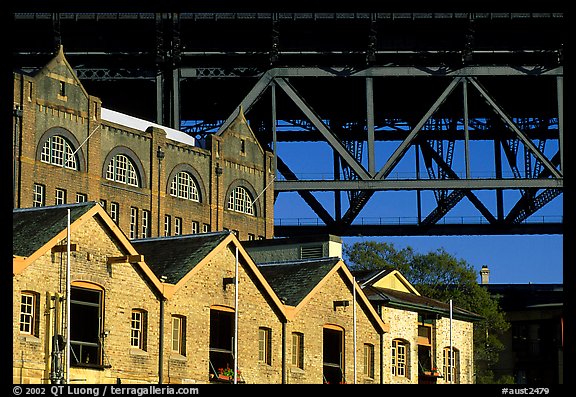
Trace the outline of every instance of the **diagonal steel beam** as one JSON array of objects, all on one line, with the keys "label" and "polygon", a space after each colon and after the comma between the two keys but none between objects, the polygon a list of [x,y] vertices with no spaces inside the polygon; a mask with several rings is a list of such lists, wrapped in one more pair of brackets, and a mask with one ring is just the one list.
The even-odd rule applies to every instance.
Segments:
[{"label": "diagonal steel beam", "polygon": [[[298,193],[302,198],[326,225],[330,225],[334,224],[334,219],[310,191],[305,191],[299,190]],[[298,180],[297,176],[292,172],[286,163],[279,157],[277,157],[277,168],[280,173],[288,180]]]},{"label": "diagonal steel beam", "polygon": [[[393,169],[404,155],[422,127],[436,111],[454,89],[463,79],[462,77],[455,77],[450,83],[437,100],[433,104],[404,140],[390,157],[386,163],[375,176],[374,179],[382,179],[388,176]],[[342,218],[346,224],[350,224],[365,206],[374,192],[364,191],[357,195],[355,203],[351,203],[350,207]]]},{"label": "diagonal steel beam", "polygon": [[273,80],[275,74],[267,72],[261,77],[244,98],[239,105],[228,117],[218,130],[215,135],[221,135],[228,127],[236,117],[241,109],[242,109],[244,113],[247,113],[251,108],[260,98],[269,86]]},{"label": "diagonal steel beam", "polygon": [[548,159],[545,155],[541,153],[531,140],[525,135],[505,113],[501,108],[475,78],[469,77],[468,79],[500,117],[504,122],[518,137],[524,144],[549,171],[555,178],[562,178],[562,175]]},{"label": "diagonal steel beam", "polygon": [[387,176],[397,164],[406,152],[421,129],[431,116],[437,111],[440,106],[454,89],[457,84],[461,82],[463,78],[459,77],[453,79],[450,83],[429,109],[404,140],[390,157],[386,163],[376,175],[375,179],[388,177]]},{"label": "diagonal steel beam", "polygon": [[279,77],[276,82],[284,91],[313,124],[324,137],[331,146],[359,177],[364,180],[371,179],[371,177],[361,164],[353,157],[340,141],[324,123],[315,112],[296,91],[292,85],[287,80]]},{"label": "diagonal steel beam", "polygon": [[[446,173],[450,179],[460,179],[456,173],[446,164],[442,158],[427,142],[423,142],[421,146],[422,152],[426,151],[437,163]],[[497,221],[495,217],[491,213],[471,190],[467,189],[463,192],[470,201],[481,213],[491,224],[495,224]]]}]

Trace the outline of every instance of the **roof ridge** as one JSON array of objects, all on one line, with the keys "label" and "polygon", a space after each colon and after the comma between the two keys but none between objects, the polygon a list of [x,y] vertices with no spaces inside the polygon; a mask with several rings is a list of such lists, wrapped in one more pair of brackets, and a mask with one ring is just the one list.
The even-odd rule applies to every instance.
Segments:
[{"label": "roof ridge", "polygon": [[302,259],[298,259],[294,260],[294,259],[282,261],[259,262],[255,264],[260,267],[284,265],[298,264],[318,262],[326,262],[336,260],[340,260],[341,258],[337,256],[331,257],[310,258]]},{"label": "roof ridge", "polygon": [[164,240],[174,240],[192,238],[207,237],[221,235],[229,235],[234,233],[231,231],[212,231],[214,232],[199,233],[179,234],[181,235],[166,236],[152,237],[140,238],[131,240],[131,242],[157,241]]},{"label": "roof ridge", "polygon": [[13,212],[24,212],[33,211],[48,210],[62,208],[71,208],[85,206],[92,206],[98,204],[97,202],[93,201],[87,201],[85,202],[71,203],[52,205],[45,206],[33,207],[13,208]]}]

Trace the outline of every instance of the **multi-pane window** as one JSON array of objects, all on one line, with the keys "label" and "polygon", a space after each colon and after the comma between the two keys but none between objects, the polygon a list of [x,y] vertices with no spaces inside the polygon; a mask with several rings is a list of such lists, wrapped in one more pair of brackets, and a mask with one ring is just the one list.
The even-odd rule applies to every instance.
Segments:
[{"label": "multi-pane window", "polygon": [[175,224],[174,231],[174,235],[180,235],[182,232],[182,218],[178,217],[175,217]]},{"label": "multi-pane window", "polygon": [[66,202],[66,190],[57,188],[55,194],[55,203],[56,205],[65,204]]},{"label": "multi-pane window", "polygon": [[118,154],[112,158],[108,164],[106,174],[106,179],[125,184],[138,187],[139,185],[139,180],[137,172],[135,167],[131,160],[127,156],[122,154]]},{"label": "multi-pane window", "polygon": [[455,348],[445,347],[443,353],[443,370],[446,381],[450,383],[459,383],[459,360],[460,362],[459,350]]},{"label": "multi-pane window", "polygon": [[87,195],[83,193],[76,193],[76,201],[77,203],[86,202],[87,200]]},{"label": "multi-pane window", "polygon": [[304,335],[299,332],[293,332],[292,335],[292,366],[302,369],[304,368]]},{"label": "multi-pane window", "polygon": [[364,376],[371,378],[374,378],[374,345],[370,344],[364,344],[364,365],[363,372]]},{"label": "multi-pane window", "polygon": [[117,223],[118,223],[119,217],[119,204],[115,202],[111,202],[110,207],[110,215],[113,221]]},{"label": "multi-pane window", "polygon": [[138,223],[138,209],[134,207],[131,207],[130,210],[130,239],[133,239],[137,237]]},{"label": "multi-pane window", "polygon": [[208,224],[203,224],[203,228],[202,229],[203,233],[207,233],[210,232],[210,225]]},{"label": "multi-pane window", "polygon": [[33,207],[40,207],[45,205],[45,187],[42,185],[38,184],[34,184],[33,201]]},{"label": "multi-pane window", "polygon": [[199,222],[195,221],[192,221],[192,229],[191,233],[195,234],[198,233],[199,229]]},{"label": "multi-pane window", "polygon": [[150,211],[148,210],[143,210],[142,213],[142,235],[141,233],[142,238],[146,238],[150,236]]},{"label": "multi-pane window", "polygon": [[259,338],[259,343],[258,360],[271,366],[272,360],[271,350],[272,342],[272,329],[264,327],[260,327],[258,336]]},{"label": "multi-pane window", "polygon": [[74,151],[68,141],[64,138],[62,136],[54,135],[45,142],[42,148],[41,157],[41,161],[52,165],[63,166],[66,168],[77,170],[78,168],[76,159],[74,155]]},{"label": "multi-pane window", "polygon": [[146,326],[147,320],[146,311],[137,309],[132,310],[131,319],[131,346],[142,350],[146,350]]},{"label": "multi-pane window", "polygon": [[171,216],[169,215],[165,215],[164,218],[164,236],[170,236],[171,232]]},{"label": "multi-pane window", "polygon": [[249,193],[244,187],[238,186],[231,193],[228,200],[228,205],[227,209],[237,212],[244,213],[250,215],[254,215],[253,201]]},{"label": "multi-pane window", "polygon": [[391,365],[392,375],[399,376],[406,376],[406,370],[407,356],[406,358],[407,350],[407,346],[405,342],[401,340],[392,340]]},{"label": "multi-pane window", "polygon": [[172,318],[171,351],[181,355],[185,355],[185,342],[186,338],[185,327],[185,316],[173,315]]},{"label": "multi-pane window", "polygon": [[170,194],[176,197],[193,201],[199,202],[200,199],[197,186],[191,174],[184,171],[182,171],[177,173],[175,177],[172,179],[170,187]]},{"label": "multi-pane window", "polygon": [[35,293],[31,292],[23,292],[21,296],[20,315],[20,332],[23,334],[38,336],[38,311],[39,295]]}]

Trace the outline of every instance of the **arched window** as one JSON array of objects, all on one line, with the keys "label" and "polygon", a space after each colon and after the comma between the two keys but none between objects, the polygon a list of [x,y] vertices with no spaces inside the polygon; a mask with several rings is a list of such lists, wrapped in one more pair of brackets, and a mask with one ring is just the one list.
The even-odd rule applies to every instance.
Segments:
[{"label": "arched window", "polygon": [[42,146],[41,157],[42,162],[58,166],[63,166],[69,169],[78,170],[78,163],[72,145],[63,137],[59,135],[53,135],[46,140]]},{"label": "arched window", "polygon": [[405,377],[409,374],[407,372],[408,356],[409,351],[407,342],[403,340],[399,339],[395,339],[392,341],[391,362],[391,367],[392,375],[397,376],[401,376]]},{"label": "arched window", "polygon": [[254,210],[253,204],[253,200],[248,191],[242,186],[237,186],[231,193],[228,200],[228,210],[230,210],[250,215],[255,215]]},{"label": "arched window", "polygon": [[199,202],[200,198],[197,184],[191,174],[185,171],[179,171],[174,177],[171,181],[170,188],[170,195],[180,198],[193,201]]},{"label": "arched window", "polygon": [[140,186],[138,174],[135,167],[133,163],[128,156],[122,154],[118,154],[110,160],[107,166],[106,175],[106,179],[125,184],[138,187]]}]

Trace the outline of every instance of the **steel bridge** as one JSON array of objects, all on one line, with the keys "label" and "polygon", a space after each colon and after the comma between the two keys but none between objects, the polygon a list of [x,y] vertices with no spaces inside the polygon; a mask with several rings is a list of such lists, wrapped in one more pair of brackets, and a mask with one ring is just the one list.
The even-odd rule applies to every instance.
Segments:
[{"label": "steel bridge", "polygon": [[[307,233],[330,233],[342,236],[379,235],[563,234],[562,214],[540,216],[545,206],[562,199],[564,164],[563,137],[563,83],[565,15],[558,12],[231,12],[190,12],[162,13],[67,13],[25,12],[14,14],[15,67],[30,71],[43,64],[63,44],[67,58],[90,93],[100,97],[107,107],[189,132],[202,144],[207,135],[221,132],[242,109],[263,146],[274,151],[277,176],[274,186],[276,196],[295,191],[316,216],[316,220],[276,220],[275,235],[284,236]],[[315,169],[295,170],[293,155],[281,147],[296,142],[324,145],[330,155],[318,160],[329,167],[329,174],[311,176]],[[362,212],[373,200],[381,200],[393,222],[364,217]],[[393,212],[408,191],[414,199],[403,214]],[[449,221],[455,210],[466,205],[468,214],[458,213],[458,222]],[[323,202],[327,191],[331,199]]]}]

